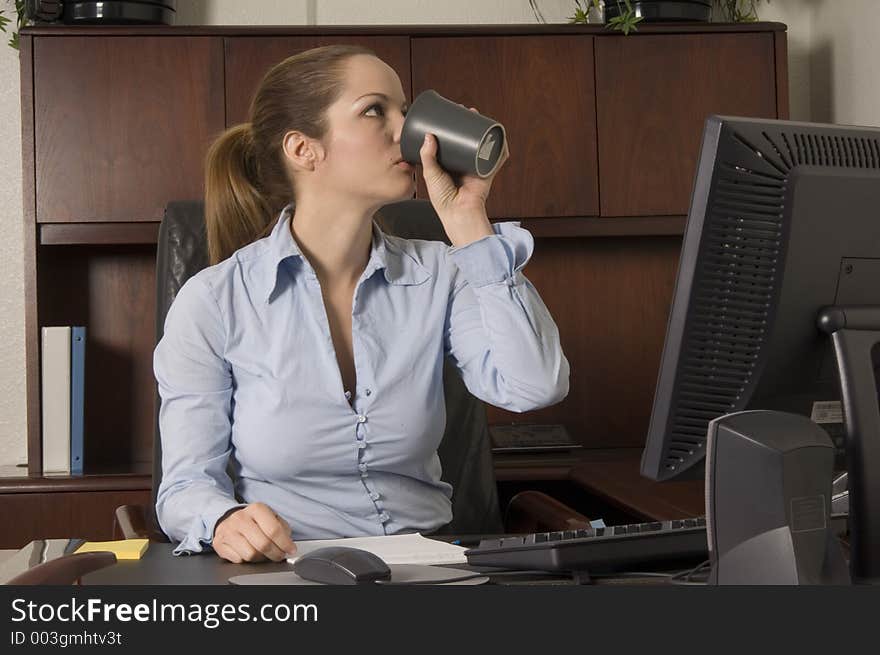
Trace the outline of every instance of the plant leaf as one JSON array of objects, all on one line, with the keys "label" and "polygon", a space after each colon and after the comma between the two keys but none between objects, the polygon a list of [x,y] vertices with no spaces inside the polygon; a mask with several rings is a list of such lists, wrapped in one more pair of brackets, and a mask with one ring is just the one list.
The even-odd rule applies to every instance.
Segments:
[{"label": "plant leaf", "polygon": [[579,6],[575,10],[575,15],[568,18],[570,23],[588,23],[588,16]]}]

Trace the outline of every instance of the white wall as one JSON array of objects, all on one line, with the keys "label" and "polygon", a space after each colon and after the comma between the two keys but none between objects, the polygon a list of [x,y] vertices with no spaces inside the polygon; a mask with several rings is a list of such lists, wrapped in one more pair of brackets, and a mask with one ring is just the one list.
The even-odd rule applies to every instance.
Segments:
[{"label": "white wall", "polygon": [[[245,3],[234,0],[180,0],[175,24],[216,24],[239,25],[253,24],[272,25],[297,24],[341,25],[386,24],[474,24],[535,23],[535,18],[527,0],[390,0],[378,0],[371,2],[352,0],[256,0]],[[548,22],[565,22],[565,17],[574,13],[569,7],[574,7],[574,0],[538,0],[538,5]]]},{"label": "white wall", "polygon": [[880,126],[880,21],[878,0],[835,0],[821,3],[817,6],[812,26],[811,52],[812,81],[811,110],[813,121],[844,124]]},{"label": "white wall", "polygon": [[[761,20],[782,22],[787,25],[790,116],[790,120],[809,121],[811,114],[811,50],[813,17],[818,0],[773,0],[760,3],[759,14]],[[843,3],[849,0],[835,0]]]},{"label": "white wall", "polygon": [[[9,34],[0,34],[0,89],[4,89],[0,97],[0,165],[2,169],[2,182],[0,186],[0,284],[0,391],[0,465],[26,462],[24,323],[23,244],[20,104],[19,65],[18,53],[6,44]],[[15,16],[14,3],[4,0],[3,5],[7,15]]]},{"label": "white wall", "polygon": [[[797,120],[827,120],[850,123],[880,124],[880,85],[876,85],[877,62],[880,57],[880,25],[875,16],[877,0],[772,0],[769,4],[761,3],[760,18],[789,24],[789,62],[791,117]],[[0,158],[5,183],[0,186],[0,273],[0,466],[24,462],[26,457],[22,199],[21,178],[19,71],[18,53],[4,44],[0,44]],[[385,0],[369,2],[354,0],[252,0],[246,3],[235,0],[180,0],[176,22],[180,25],[205,24],[251,25],[328,24],[473,24],[534,23],[535,18],[527,0]],[[565,22],[573,14],[574,0],[537,0],[547,22]],[[14,15],[14,3],[10,0],[0,0],[8,15]],[[844,4],[846,13],[838,16]]]}]

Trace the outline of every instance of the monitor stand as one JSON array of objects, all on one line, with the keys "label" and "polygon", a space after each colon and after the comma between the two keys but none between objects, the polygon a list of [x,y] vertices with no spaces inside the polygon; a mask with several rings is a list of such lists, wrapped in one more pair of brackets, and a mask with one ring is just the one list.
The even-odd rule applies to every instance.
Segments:
[{"label": "monitor stand", "polygon": [[818,315],[818,327],[832,338],[837,362],[846,429],[846,444],[848,503],[850,510],[850,570],[853,583],[880,584],[880,404],[878,400],[878,380],[874,362],[880,362],[880,306],[834,306],[823,308]]}]

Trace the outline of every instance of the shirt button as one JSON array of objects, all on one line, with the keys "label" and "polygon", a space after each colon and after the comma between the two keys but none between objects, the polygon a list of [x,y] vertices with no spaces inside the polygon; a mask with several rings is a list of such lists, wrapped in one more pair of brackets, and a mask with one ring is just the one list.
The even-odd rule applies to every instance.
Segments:
[{"label": "shirt button", "polygon": [[357,416],[357,423],[362,424],[368,421],[366,416],[361,414]]},{"label": "shirt button", "polygon": [[374,491],[369,493],[369,495],[372,500],[377,500],[381,497],[380,494]]},{"label": "shirt button", "polygon": [[382,512],[379,516],[380,521],[384,523],[389,521],[390,519],[390,515],[386,512]]},{"label": "shirt button", "polygon": [[359,449],[363,449],[367,446],[366,442],[362,441],[359,441],[358,443],[358,447]]},{"label": "shirt button", "polygon": [[367,468],[367,466],[365,463],[361,463],[358,465],[358,469],[363,473],[366,472]]},{"label": "shirt button", "polygon": [[370,396],[371,395],[371,391],[368,387],[366,390],[365,388],[365,394],[366,396]]}]

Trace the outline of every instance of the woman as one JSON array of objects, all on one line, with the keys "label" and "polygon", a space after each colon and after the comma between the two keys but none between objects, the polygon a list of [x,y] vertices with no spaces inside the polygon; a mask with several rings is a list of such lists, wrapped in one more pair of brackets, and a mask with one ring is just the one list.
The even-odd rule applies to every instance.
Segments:
[{"label": "woman", "polygon": [[458,184],[436,162],[437,141],[428,136],[419,152],[430,199],[453,245],[386,236],[372,220],[379,207],[414,195],[413,167],[401,161],[400,138],[407,103],[397,73],[367,49],[331,45],[302,53],[277,64],[263,79],[251,106],[251,123],[231,127],[212,144],[207,157],[206,220],[211,266],[186,281],[171,307],[153,361],[161,399],[160,422],[164,469],[156,507],[161,528],[179,544],[174,554],[201,552],[207,545],[230,562],[280,560],[297,549],[292,540],[432,531],[451,521],[451,486],[441,480],[437,448],[444,431],[443,358],[450,353],[472,394],[498,407],[520,412],[553,404],[567,395],[569,366],[560,348],[558,330],[535,289],[520,272],[534,249],[530,234],[513,223],[490,224],[484,207],[493,180],[463,175]]}]

